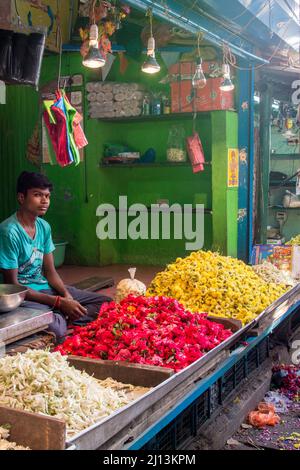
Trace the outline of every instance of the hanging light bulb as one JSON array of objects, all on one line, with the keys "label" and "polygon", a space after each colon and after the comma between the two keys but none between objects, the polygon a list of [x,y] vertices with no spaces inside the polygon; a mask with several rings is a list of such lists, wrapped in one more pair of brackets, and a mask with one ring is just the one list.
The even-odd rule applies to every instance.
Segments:
[{"label": "hanging light bulb", "polygon": [[154,37],[150,37],[148,41],[147,54],[147,58],[142,67],[142,71],[149,74],[154,74],[159,72],[160,70],[160,66],[157,61],[155,55],[155,41]]},{"label": "hanging light bulb", "polygon": [[104,66],[106,62],[105,59],[101,53],[99,49],[98,38],[98,27],[96,24],[92,24],[90,28],[89,51],[85,57],[84,58],[82,63],[86,67],[94,69],[99,68]]},{"label": "hanging light bulb", "polygon": [[197,60],[196,69],[196,71],[193,77],[192,81],[192,85],[194,89],[201,89],[205,87],[207,82],[207,81],[202,68],[202,59],[200,56]]},{"label": "hanging light bulb", "polygon": [[225,63],[222,66],[223,81],[220,86],[220,89],[223,91],[230,91],[234,90],[235,87],[231,80],[230,68],[229,64]]},{"label": "hanging light bulb", "polygon": [[152,20],[153,16],[152,11],[150,8],[147,12],[147,16],[149,16],[150,20],[150,37],[148,41],[147,50],[147,58],[142,67],[142,72],[150,74],[154,74],[159,72],[160,70],[160,66],[157,61],[156,59],[155,52],[155,40],[153,34]]}]

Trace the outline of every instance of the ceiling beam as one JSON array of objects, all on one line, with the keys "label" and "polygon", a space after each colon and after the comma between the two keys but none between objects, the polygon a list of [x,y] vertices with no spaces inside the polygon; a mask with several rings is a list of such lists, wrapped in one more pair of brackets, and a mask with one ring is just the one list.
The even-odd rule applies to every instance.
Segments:
[{"label": "ceiling beam", "polygon": [[[181,9],[178,6],[178,2],[169,1],[167,12],[164,5],[155,1],[149,0],[127,0],[127,3],[134,7],[145,11],[149,8],[152,8],[153,14],[164,21],[173,24],[194,34],[202,32],[207,40],[220,47],[225,43],[230,47],[233,53],[249,61],[249,63],[255,63],[268,64],[269,62],[259,57],[252,53],[253,45],[237,35],[230,32],[216,23],[209,19],[192,11],[188,11],[183,15],[184,11],[187,10],[183,5]],[[241,48],[241,42],[243,42],[243,46]]]}]

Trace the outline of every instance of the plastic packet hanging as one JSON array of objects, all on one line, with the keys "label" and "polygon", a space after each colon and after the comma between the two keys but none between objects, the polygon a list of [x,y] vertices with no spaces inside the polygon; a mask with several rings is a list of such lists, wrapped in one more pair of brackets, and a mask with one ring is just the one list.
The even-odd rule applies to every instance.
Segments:
[{"label": "plastic packet hanging", "polygon": [[204,171],[204,167],[205,159],[203,147],[198,133],[194,132],[193,136],[187,138],[187,149],[190,160],[192,165],[193,171],[193,173]]},{"label": "plastic packet hanging", "polygon": [[27,51],[28,35],[21,33],[13,33],[13,45],[11,79],[15,81],[20,83],[22,80],[25,61],[27,58]]},{"label": "plastic packet hanging", "polygon": [[9,31],[0,29],[0,79],[6,81],[10,78],[12,70],[12,41],[13,33]]},{"label": "plastic packet hanging", "polygon": [[23,74],[22,79],[25,84],[37,86],[39,82],[40,75],[43,56],[45,45],[45,35],[40,33],[33,33],[29,35],[27,44],[26,53],[26,59],[23,70]]}]

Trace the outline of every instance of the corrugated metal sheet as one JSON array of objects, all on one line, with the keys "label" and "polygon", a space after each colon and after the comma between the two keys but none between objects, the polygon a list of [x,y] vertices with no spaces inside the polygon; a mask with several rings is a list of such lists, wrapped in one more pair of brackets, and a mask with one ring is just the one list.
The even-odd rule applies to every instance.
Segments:
[{"label": "corrugated metal sheet", "polygon": [[38,95],[34,89],[23,86],[9,86],[7,89],[7,105],[0,105],[0,221],[9,216],[16,208],[16,197],[15,190],[17,177],[22,170],[33,170],[37,168],[28,162],[26,158],[26,150],[28,141],[31,136],[38,117],[39,110],[38,105]]}]

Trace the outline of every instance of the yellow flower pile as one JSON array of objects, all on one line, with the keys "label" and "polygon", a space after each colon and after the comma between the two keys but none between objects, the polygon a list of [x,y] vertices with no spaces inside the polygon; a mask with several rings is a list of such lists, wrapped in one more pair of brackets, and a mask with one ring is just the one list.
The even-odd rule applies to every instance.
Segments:
[{"label": "yellow flower pile", "polygon": [[178,300],[189,310],[195,312],[207,312],[213,315],[241,320],[244,325],[250,322],[268,306],[287,291],[286,286],[267,283],[254,273],[253,269],[242,261],[229,257],[225,257],[213,252],[198,251],[183,259],[179,258],[172,264],[168,265],[165,271],[158,273],[147,290],[148,296],[159,295],[172,297]]},{"label": "yellow flower pile", "polygon": [[296,236],[286,243],[286,245],[299,246],[300,244],[300,234]]}]

